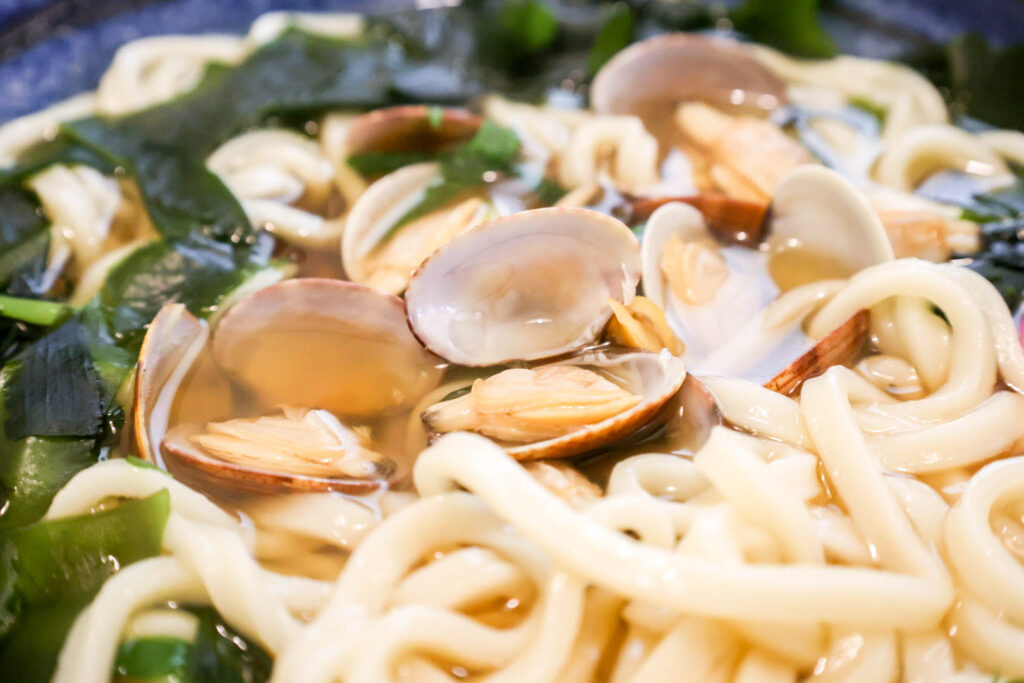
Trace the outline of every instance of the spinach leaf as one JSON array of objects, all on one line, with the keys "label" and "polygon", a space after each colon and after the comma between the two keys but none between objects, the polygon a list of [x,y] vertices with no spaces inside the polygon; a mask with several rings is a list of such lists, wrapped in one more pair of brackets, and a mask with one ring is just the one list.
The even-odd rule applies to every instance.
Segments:
[{"label": "spinach leaf", "polygon": [[48,681],[54,669],[59,649],[78,612],[93,598],[103,584],[117,569],[142,559],[159,554],[163,532],[170,509],[169,493],[162,491],[147,498],[127,502],[113,509],[77,517],[42,522],[0,534],[0,678],[31,683]]},{"label": "spinach leaf", "polygon": [[80,323],[71,320],[22,352],[5,370],[13,368],[3,383],[2,394],[7,414],[5,429],[6,438],[16,440],[31,436],[65,437],[70,436],[88,436],[98,432],[101,424],[102,408],[99,386],[88,347],[85,332]]}]

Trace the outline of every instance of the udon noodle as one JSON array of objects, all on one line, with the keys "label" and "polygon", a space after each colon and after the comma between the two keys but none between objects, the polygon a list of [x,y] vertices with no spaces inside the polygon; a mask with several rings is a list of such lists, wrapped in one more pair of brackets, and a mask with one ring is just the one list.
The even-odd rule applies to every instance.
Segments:
[{"label": "udon noodle", "polygon": [[[870,317],[871,347],[850,365],[832,365],[788,397],[741,376],[700,374],[724,420],[694,452],[684,455],[657,438],[606,453],[597,465],[554,461],[524,465],[493,440],[471,433],[447,433],[428,446],[418,414],[481,374],[465,367],[405,411],[392,431],[407,450],[405,484],[359,496],[319,492],[214,499],[153,468],[115,458],[81,471],[57,494],[44,519],[86,514],[106,502],[170,491],[171,509],[160,556],[131,564],[111,577],[76,621],[62,649],[54,681],[81,683],[109,681],[120,642],[144,636],[193,637],[196,618],[176,605],[212,605],[233,628],[271,653],[274,682],[606,681],[612,683],[688,680],[711,682],[978,681],[1024,676],[1024,455],[1024,355],[1012,317],[993,286],[972,271],[939,261],[977,248],[977,227],[950,207],[911,193],[929,175],[953,168],[996,178],[1024,159],[1024,136],[1014,131],[969,133],[949,125],[943,101],[930,83],[903,66],[845,57],[813,65],[758,47],[751,53],[788,85],[791,100],[825,109],[848,97],[869,96],[890,110],[879,136],[862,140],[836,120],[820,120],[816,132],[842,151],[848,173],[883,219],[900,260],[884,260],[841,279],[804,278],[770,303],[763,316],[817,341],[865,309]],[[760,149],[739,147],[692,164],[682,149],[659,157],[659,141],[639,117],[523,104],[491,95],[481,106],[485,116],[515,131],[523,143],[524,166],[553,170],[567,192],[561,205],[612,206],[628,195],[676,196],[709,186],[750,201],[777,180],[743,175]],[[348,219],[380,221],[378,213],[353,211],[362,195],[395,175],[370,183],[346,165],[342,144],[355,114],[340,111],[320,121],[314,137],[271,129],[250,131],[224,144],[207,160],[251,217],[296,250],[336,250]],[[64,118],[92,111],[122,115],[191,88],[209,61],[237,63],[288,22],[268,15],[246,37],[149,38],[123,47],[96,92],[0,128],[0,160],[9,159]],[[131,189],[91,168],[57,165],[31,181],[56,231],[49,262],[56,272],[73,262],[77,301],[89,300],[119,255],[154,237],[145,221],[131,219]],[[525,209],[514,190],[463,210],[473,221]],[[345,35],[359,30],[359,21],[346,16],[325,24],[300,16],[305,27]],[[892,227],[894,211],[926,216],[906,233]],[[934,241],[911,234],[925,224]]]}]

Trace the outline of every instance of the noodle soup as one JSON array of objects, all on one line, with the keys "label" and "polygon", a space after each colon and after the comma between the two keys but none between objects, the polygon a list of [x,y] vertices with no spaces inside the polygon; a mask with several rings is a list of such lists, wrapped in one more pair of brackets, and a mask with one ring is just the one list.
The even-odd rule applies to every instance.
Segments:
[{"label": "noodle soup", "polygon": [[[907,65],[852,56],[807,61],[731,35],[669,32],[647,8],[620,8],[655,36],[580,64],[572,39],[594,43],[600,30],[526,2],[415,13],[411,27],[350,15],[267,14],[244,36],[157,37],[127,44],[91,97],[0,127],[0,222],[28,235],[0,256],[12,280],[0,295],[3,435],[0,581],[11,600],[0,612],[0,679],[99,681],[520,681],[651,683],[658,681],[991,681],[1024,676],[1024,456],[1024,354],[1010,308],[1020,305],[1019,230],[1024,133],[956,127],[939,90]],[[535,51],[494,38],[524,6],[555,33]],[[510,49],[515,68],[450,59],[460,35]],[[560,73],[544,99],[525,97],[521,76],[557,57]],[[416,25],[435,39],[412,40]]]}]

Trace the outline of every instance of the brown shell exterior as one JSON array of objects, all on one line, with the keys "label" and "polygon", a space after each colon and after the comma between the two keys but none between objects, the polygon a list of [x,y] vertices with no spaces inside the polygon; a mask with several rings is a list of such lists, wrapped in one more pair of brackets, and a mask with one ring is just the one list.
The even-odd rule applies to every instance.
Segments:
[{"label": "brown shell exterior", "polygon": [[672,202],[682,202],[697,208],[703,215],[711,231],[717,239],[727,244],[746,246],[758,245],[766,236],[768,223],[769,205],[765,203],[735,199],[719,193],[703,193],[696,195],[680,197],[635,198],[630,201],[630,222],[635,223],[646,221],[657,208]]},{"label": "brown shell exterior", "polygon": [[688,375],[684,375],[675,383],[657,400],[652,401],[631,412],[611,418],[601,427],[582,428],[565,436],[505,449],[514,459],[521,461],[527,461],[551,458],[566,458],[608,447],[625,440],[642,428],[661,425],[668,418],[671,411],[664,409],[678,393],[684,384]]},{"label": "brown shell exterior", "polygon": [[796,395],[805,381],[822,374],[834,365],[850,365],[860,354],[868,338],[869,314],[868,310],[861,310],[819,341],[809,350],[794,361],[764,386],[769,389],[788,396]]},{"label": "brown shell exterior", "polygon": [[731,94],[737,88],[755,95],[771,96],[770,105],[754,100],[749,108],[762,111],[786,104],[786,84],[735,41],[712,36],[687,33],[668,33],[635,43],[612,58],[597,74],[591,88],[591,105],[598,114],[632,114],[637,105],[656,103],[672,104],[687,100],[700,100],[719,107],[732,106]]},{"label": "brown shell exterior", "polygon": [[481,118],[463,109],[442,109],[440,124],[436,126],[431,123],[429,112],[430,108],[424,105],[402,105],[377,110],[361,115],[352,122],[346,140],[347,154],[357,154],[371,152],[415,151],[434,152],[468,140],[475,134],[482,124]]},{"label": "brown shell exterior", "polygon": [[[168,469],[176,478],[189,486],[217,494],[226,491],[238,494],[250,494],[269,495],[287,493],[339,492],[354,495],[365,495],[381,487],[382,479],[340,479],[316,477],[250,469],[239,465],[195,454],[179,449],[165,441],[163,451]],[[395,474],[392,469],[388,476]]]}]

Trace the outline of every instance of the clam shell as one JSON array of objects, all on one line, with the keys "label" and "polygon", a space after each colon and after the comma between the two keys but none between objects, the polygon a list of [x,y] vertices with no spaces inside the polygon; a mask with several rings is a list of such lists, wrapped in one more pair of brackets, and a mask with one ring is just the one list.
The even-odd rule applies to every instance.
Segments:
[{"label": "clam shell", "polygon": [[234,305],[221,319],[212,341],[214,359],[235,381],[248,388],[269,405],[295,405],[322,408],[339,415],[371,417],[410,407],[438,384],[443,371],[439,360],[422,348],[407,329],[402,300],[368,287],[345,281],[312,278],[285,281],[259,291]]},{"label": "clam shell", "polygon": [[189,437],[201,429],[203,425],[187,424],[170,429],[162,444],[168,470],[177,478],[187,485],[197,488],[222,493],[226,490],[237,493],[266,495],[288,493],[340,492],[352,495],[365,495],[379,488],[383,482],[396,473],[392,462],[389,469],[380,472],[379,478],[353,479],[319,477],[250,468],[209,456],[189,441]]},{"label": "clam shell", "polygon": [[818,253],[835,255],[849,267],[858,270],[894,259],[893,250],[885,230],[866,197],[839,173],[823,166],[805,165],[791,170],[780,182],[772,199],[768,241],[774,243],[798,243]]},{"label": "clam shell", "polygon": [[404,300],[410,328],[424,346],[448,361],[468,366],[488,366],[512,361],[548,358],[577,350],[594,341],[611,316],[608,298],[627,303],[633,298],[640,271],[640,249],[636,238],[626,226],[612,217],[586,209],[561,207],[520,212],[485,223],[457,237],[422,264],[409,283]]},{"label": "clam shell", "polygon": [[[650,218],[642,241],[644,294],[665,311],[672,328],[688,346],[687,360],[693,370],[712,374],[738,372],[785,393],[796,393],[804,380],[824,371],[831,365],[850,362],[859,352],[866,337],[866,315],[855,317],[817,343],[805,345],[782,328],[765,331],[757,325],[768,303],[769,290],[748,293],[741,279],[712,303],[722,315],[732,315],[723,326],[721,316],[709,316],[707,308],[690,309],[677,303],[660,271],[660,257],[669,239],[675,234],[687,241],[712,233],[720,241],[749,247],[738,240],[724,238],[721,230],[711,230],[701,213],[687,203],[671,202],[661,205]],[[807,165],[792,170],[781,180],[770,208],[767,241],[775,248],[801,247],[811,258],[820,253],[823,270],[841,265],[845,270],[826,277],[840,278],[850,273],[894,258],[886,232],[865,197],[839,174],[823,167]],[[777,349],[741,372],[735,369],[750,360],[763,331],[762,349]],[[796,359],[783,368],[783,363],[796,355]],[[741,267],[750,270],[751,263]]]},{"label": "clam shell", "polygon": [[723,108],[740,106],[766,112],[786,103],[785,83],[749,54],[744,47],[732,40],[710,36],[675,33],[655,37],[636,43],[620,52],[601,69],[595,78],[590,93],[592,107],[599,114],[633,113],[642,107],[658,103],[669,105],[688,100],[699,100]]},{"label": "clam shell", "polygon": [[679,391],[687,377],[684,361],[665,350],[659,353],[641,352],[610,352],[597,349],[583,352],[554,364],[600,367],[620,377],[625,376],[629,390],[642,396],[642,402],[632,408],[607,419],[562,436],[532,443],[506,447],[506,453],[521,461],[549,458],[566,458],[602,448],[627,440],[643,427],[658,425],[670,416],[664,408]]},{"label": "clam shell", "polygon": [[[364,283],[370,278],[364,263],[366,258],[380,242],[391,226],[420,201],[427,187],[437,176],[438,164],[431,162],[406,166],[377,180],[355,202],[345,224],[341,247],[342,264],[348,278],[354,282]],[[399,291],[391,291],[392,295]]]},{"label": "clam shell", "polygon": [[379,109],[356,117],[352,122],[347,136],[346,149],[349,154],[358,154],[372,151],[377,152],[403,151],[436,152],[468,140],[475,134],[482,124],[481,118],[463,109],[441,109],[439,121],[431,121],[430,107],[423,105],[404,105]]},{"label": "clam shell", "polygon": [[817,342],[807,351],[789,365],[785,369],[764,385],[768,389],[790,396],[797,394],[805,381],[822,374],[834,365],[850,366],[860,355],[869,338],[869,311],[862,310]]},{"label": "clam shell", "polygon": [[183,304],[167,304],[158,313],[150,324],[141,347],[135,375],[135,396],[132,421],[136,449],[142,459],[152,462],[160,463],[160,444],[163,439],[171,406],[169,397],[161,403],[160,398],[163,389],[172,381],[179,384],[210,336],[208,325],[188,312]]}]

